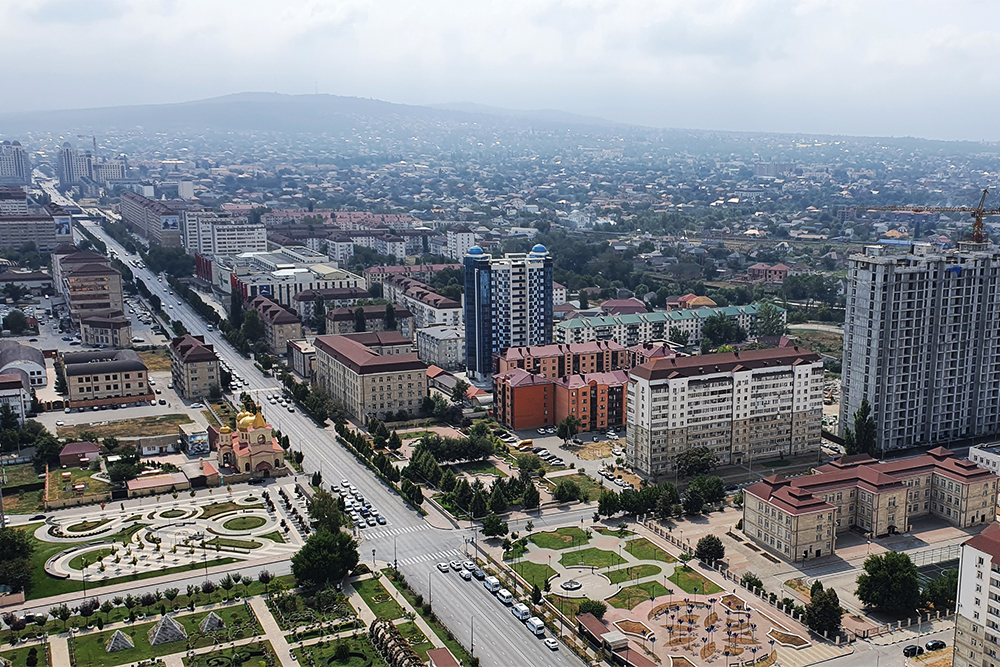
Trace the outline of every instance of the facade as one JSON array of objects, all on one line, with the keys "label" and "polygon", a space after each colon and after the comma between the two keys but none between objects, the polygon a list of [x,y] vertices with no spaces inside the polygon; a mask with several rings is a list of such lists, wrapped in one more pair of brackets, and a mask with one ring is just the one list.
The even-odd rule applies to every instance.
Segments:
[{"label": "facade", "polygon": [[[9,249],[19,249],[27,244],[32,243],[39,252],[51,252],[62,240],[70,238],[68,234],[69,230],[68,226],[57,229],[56,219],[46,209],[39,213],[16,215],[6,215],[0,214],[0,248]],[[60,236],[58,232],[64,229],[66,234]]]},{"label": "facade", "polygon": [[39,349],[18,343],[12,340],[0,340],[0,374],[22,374],[26,377],[29,389],[43,387],[47,385],[46,365],[44,355]]},{"label": "facade", "polygon": [[105,345],[119,348],[132,346],[131,320],[122,314],[103,313],[103,314],[82,315],[79,320],[80,334],[83,343],[89,345]]},{"label": "facade", "polygon": [[475,235],[468,227],[462,225],[446,229],[447,249],[447,255],[450,259],[461,261],[475,244]]},{"label": "facade", "polygon": [[294,372],[301,378],[307,381],[311,381],[314,375],[315,363],[315,348],[310,342],[304,340],[288,341],[287,346],[288,352]]},{"label": "facade", "polygon": [[1000,472],[1000,445],[994,443],[990,444],[980,444],[972,446],[969,450],[969,459],[975,463],[980,467],[995,473]]},{"label": "facade", "polygon": [[241,473],[264,477],[287,474],[284,459],[284,452],[273,433],[273,427],[265,421],[259,410],[255,415],[247,412],[239,412],[236,417],[237,429],[234,433],[229,427],[224,426],[218,431],[217,460],[225,474]]},{"label": "facade", "polygon": [[473,246],[464,258],[465,282],[466,368],[471,378],[483,381],[492,376],[494,355],[508,348],[549,344],[553,342],[552,259],[544,245],[538,244],[527,254],[508,254],[502,258],[493,258],[477,246]]},{"label": "facade", "polygon": [[259,316],[264,328],[264,339],[270,351],[279,354],[286,354],[288,341],[301,339],[303,334],[301,321],[294,315],[266,296],[258,295],[247,304],[247,308],[255,310]]},{"label": "facade", "polygon": [[788,266],[781,263],[772,266],[759,262],[747,268],[747,278],[751,281],[760,281],[777,284],[781,284],[788,275],[790,269]]},{"label": "facade", "polygon": [[[327,311],[327,333],[333,335],[356,333],[356,315],[357,307],[352,308],[340,308]],[[365,331],[386,331],[386,306],[362,306],[366,324]],[[412,339],[415,334],[415,327],[413,315],[407,310],[398,308],[394,310],[396,321],[396,330],[406,337]]]},{"label": "facade", "polygon": [[[25,188],[18,186],[0,185],[0,216],[21,215],[28,215],[27,194]],[[2,166],[0,166],[0,184],[2,181]],[[2,149],[0,149],[0,161],[2,161]]]},{"label": "facade", "polygon": [[567,299],[567,291],[566,287],[553,281],[553,302],[554,306],[557,306],[565,304]]},{"label": "facade", "polygon": [[446,269],[463,270],[463,264],[426,264],[404,265],[393,265],[370,267],[364,270],[364,275],[366,283],[366,287],[370,289],[373,284],[381,284],[389,276],[407,277],[423,281],[429,280],[435,274]]},{"label": "facade", "polygon": [[371,293],[360,287],[349,287],[347,288],[339,288],[308,290],[302,291],[294,297],[294,306],[295,310],[303,321],[310,321],[314,317],[315,309],[315,301],[318,296],[323,298],[324,306],[327,310],[354,306],[359,300],[372,299]]},{"label": "facade", "polygon": [[462,304],[437,293],[429,286],[413,278],[401,277],[387,277],[383,283],[383,297],[398,306],[405,308],[414,315],[415,325],[418,329],[437,325],[458,326],[462,325]]},{"label": "facade", "polygon": [[65,353],[62,358],[69,396],[69,408],[84,408],[96,405],[125,405],[146,402],[154,399],[155,395],[148,385],[148,370],[134,350],[108,350],[86,352]]},{"label": "facade", "polygon": [[149,241],[165,247],[182,247],[182,239],[181,222],[186,204],[181,201],[168,202],[150,199],[135,192],[126,191],[121,194],[120,209],[123,220],[137,233]]},{"label": "facade", "polygon": [[60,451],[59,456],[60,466],[77,467],[84,467],[88,465],[90,461],[98,459],[100,455],[100,446],[93,442],[82,441],[78,442],[67,443]]},{"label": "facade", "polygon": [[448,370],[459,370],[464,367],[465,355],[465,335],[464,328],[451,326],[436,326],[427,328],[417,329],[416,334],[418,356],[423,362]]},{"label": "facade", "polygon": [[32,412],[32,405],[33,391],[23,372],[10,372],[2,371],[0,375],[0,405],[5,404],[9,405],[17,416],[19,423],[23,425],[27,415]]},{"label": "facade", "polygon": [[416,351],[414,342],[396,331],[384,331],[382,332],[370,332],[343,334],[344,338],[360,343],[376,354],[384,356],[412,354]]},{"label": "facade", "polygon": [[755,543],[784,559],[793,562],[834,553],[837,534],[851,530],[878,537],[909,531],[913,518],[929,515],[937,516],[960,528],[969,528],[992,522],[995,515],[998,477],[967,459],[957,459],[950,450],[938,447],[923,455],[880,463],[866,455],[845,456],[815,469],[812,474],[789,479],[776,475],[744,489],[744,532]]},{"label": "facade", "polygon": [[348,336],[318,336],[314,342],[316,350],[316,385],[329,396],[343,405],[347,413],[356,419],[374,416],[381,418],[404,411],[412,414],[417,412],[427,392],[427,367],[414,353],[382,355]]},{"label": "facade", "polygon": [[206,344],[203,336],[187,334],[172,340],[170,345],[171,359],[171,375],[174,386],[181,396],[188,399],[207,397],[220,388],[221,382],[219,359],[212,344]]},{"label": "facade", "polygon": [[494,375],[494,414],[499,422],[513,429],[535,428],[555,425],[570,415],[582,421],[581,432],[604,430],[624,424],[626,415],[627,388],[629,380],[628,372],[620,370],[567,375],[553,379],[518,368]]},{"label": "facade", "polygon": [[32,171],[28,154],[18,141],[5,141],[0,144],[0,184],[15,185],[22,185],[26,186],[31,184]]},{"label": "facade", "polygon": [[753,459],[782,455],[793,456],[820,451],[823,390],[823,364],[820,356],[796,347],[683,357],[654,359],[632,369],[628,389],[628,421],[626,459],[635,472],[646,478],[655,478],[674,472],[676,456],[693,447],[708,446],[724,465],[749,465]]},{"label": "facade", "polygon": [[262,223],[252,223],[244,216],[233,216],[223,213],[208,211],[188,211],[184,217],[184,246],[192,254],[197,253],[209,256],[219,254],[236,254],[248,252],[267,252],[267,230]]},{"label": "facade", "polygon": [[210,447],[207,428],[195,422],[190,423],[180,424],[178,427],[181,449],[191,456],[200,456],[210,454]]},{"label": "facade", "polygon": [[612,341],[601,341],[588,343],[564,345],[559,344],[525,347],[509,348],[497,357],[496,372],[501,373],[517,368],[552,379],[572,374],[581,374],[630,369],[629,356],[623,347]]},{"label": "facade", "polygon": [[[696,345],[700,343],[703,323],[710,317],[721,313],[737,323],[751,338],[756,321],[758,306],[751,304],[743,306],[711,307],[637,313],[625,315],[611,315],[585,318],[581,317],[560,322],[554,326],[554,338],[556,343],[579,343],[604,340],[612,340],[627,348],[650,341],[667,340],[671,330],[675,328],[688,334],[688,345]],[[785,320],[786,314],[784,309],[776,307]]]},{"label": "facade", "polygon": [[849,257],[840,418],[841,436],[865,398],[870,403],[879,443],[886,451],[930,444],[940,444],[1000,434],[1000,299],[997,282],[1000,277],[1000,250],[960,241],[958,250],[944,251],[930,244],[914,244],[907,253],[891,254],[884,246],[866,246],[864,253]]},{"label": "facade", "polygon": [[1000,597],[1000,524],[992,523],[979,534],[962,544],[960,553],[958,586],[956,605],[953,666],[958,667],[998,667],[997,646],[1000,642],[1000,633],[996,619],[1000,614],[997,602]]}]

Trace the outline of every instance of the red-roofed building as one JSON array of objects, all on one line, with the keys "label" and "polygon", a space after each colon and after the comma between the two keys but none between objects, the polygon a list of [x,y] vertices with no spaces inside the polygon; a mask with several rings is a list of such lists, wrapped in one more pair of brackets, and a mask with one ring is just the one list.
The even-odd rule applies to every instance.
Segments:
[{"label": "red-roofed building", "polygon": [[[1000,596],[1000,582],[996,575],[1000,570],[1000,524],[993,522],[980,533],[962,544],[960,553],[954,641],[955,656],[963,658],[953,662],[958,667],[995,665],[995,658],[987,657],[990,647],[998,643],[994,619],[997,615],[996,601]],[[977,659],[982,654],[982,660]]]},{"label": "red-roofed building", "polygon": [[613,341],[591,341],[593,342],[516,347],[508,348],[495,358],[495,373],[502,373],[517,368],[552,379],[570,374],[626,370],[630,367],[625,348]]},{"label": "red-roofed building", "polygon": [[781,263],[771,266],[765,263],[759,262],[747,268],[747,279],[751,281],[761,281],[769,283],[781,284],[788,275],[790,269],[788,266]]},{"label": "red-roofed building", "polygon": [[224,474],[250,474],[264,477],[287,474],[284,462],[284,451],[273,434],[273,428],[263,417],[262,412],[255,413],[241,412],[236,415],[237,430],[233,431],[227,426],[220,427],[217,437],[217,460]]},{"label": "red-roofed building", "polygon": [[69,443],[63,447],[59,454],[60,464],[64,466],[84,466],[88,465],[90,461],[96,459],[100,453],[100,447],[96,443],[83,441],[84,442],[77,442]]},{"label": "red-roofed building", "polygon": [[552,379],[518,368],[514,368],[506,372],[494,375],[494,412],[497,420],[515,430],[556,425],[568,416],[575,416],[582,422],[582,432],[602,430],[624,424],[626,409],[626,387],[628,383],[628,372],[621,370],[566,375]]},{"label": "red-roofed building", "polygon": [[814,474],[790,479],[775,475],[744,489],[744,532],[756,543],[791,562],[831,554],[835,550],[836,534],[854,528],[877,537],[907,531],[913,518],[930,514],[938,516],[961,528],[968,528],[994,519],[998,476],[969,460],[955,458],[950,450],[938,447],[923,455],[881,463],[865,454],[842,457],[815,469]]},{"label": "red-roofed building", "polygon": [[600,304],[601,309],[605,314],[612,315],[622,315],[640,313],[644,313],[648,310],[644,302],[634,297],[626,299],[614,299],[605,301]]}]

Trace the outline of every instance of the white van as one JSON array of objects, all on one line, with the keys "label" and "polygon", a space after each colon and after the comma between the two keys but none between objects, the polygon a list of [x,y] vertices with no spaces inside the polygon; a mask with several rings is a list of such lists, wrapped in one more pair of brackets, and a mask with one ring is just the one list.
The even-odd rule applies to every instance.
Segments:
[{"label": "white van", "polygon": [[489,576],[484,579],[483,583],[484,587],[492,593],[495,593],[501,589],[501,585],[499,579],[494,576]]},{"label": "white van", "polygon": [[512,594],[509,590],[505,589],[501,589],[496,593],[497,597],[503,604],[508,605],[513,603],[514,599]]},{"label": "white van", "polygon": [[543,620],[538,617],[532,617],[527,620],[526,625],[536,636],[543,636],[545,632],[545,626]]},{"label": "white van", "polygon": [[530,611],[528,607],[523,603],[514,604],[511,610],[513,615],[520,621],[526,621],[530,616]]}]

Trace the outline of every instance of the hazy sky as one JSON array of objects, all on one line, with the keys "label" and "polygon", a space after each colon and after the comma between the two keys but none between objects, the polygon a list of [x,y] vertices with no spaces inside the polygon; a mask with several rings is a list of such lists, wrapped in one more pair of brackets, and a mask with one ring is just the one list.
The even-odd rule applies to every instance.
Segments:
[{"label": "hazy sky", "polygon": [[550,108],[655,126],[1000,140],[1000,69],[1000,2],[966,0],[564,0],[0,0],[0,74],[3,78],[0,112],[183,101],[237,92],[330,93],[412,103],[472,102],[523,109]]}]

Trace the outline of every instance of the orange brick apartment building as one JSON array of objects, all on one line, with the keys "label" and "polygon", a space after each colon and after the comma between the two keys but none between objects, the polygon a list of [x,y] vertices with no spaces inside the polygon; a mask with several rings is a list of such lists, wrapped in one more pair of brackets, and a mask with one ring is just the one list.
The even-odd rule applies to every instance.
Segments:
[{"label": "orange brick apartment building", "polygon": [[525,429],[556,425],[568,416],[576,416],[582,423],[581,431],[597,431],[624,424],[626,411],[626,390],[628,382],[628,371],[620,370],[570,375],[551,379],[539,374],[534,374],[518,368],[494,375],[494,412],[498,421],[512,429]]}]

